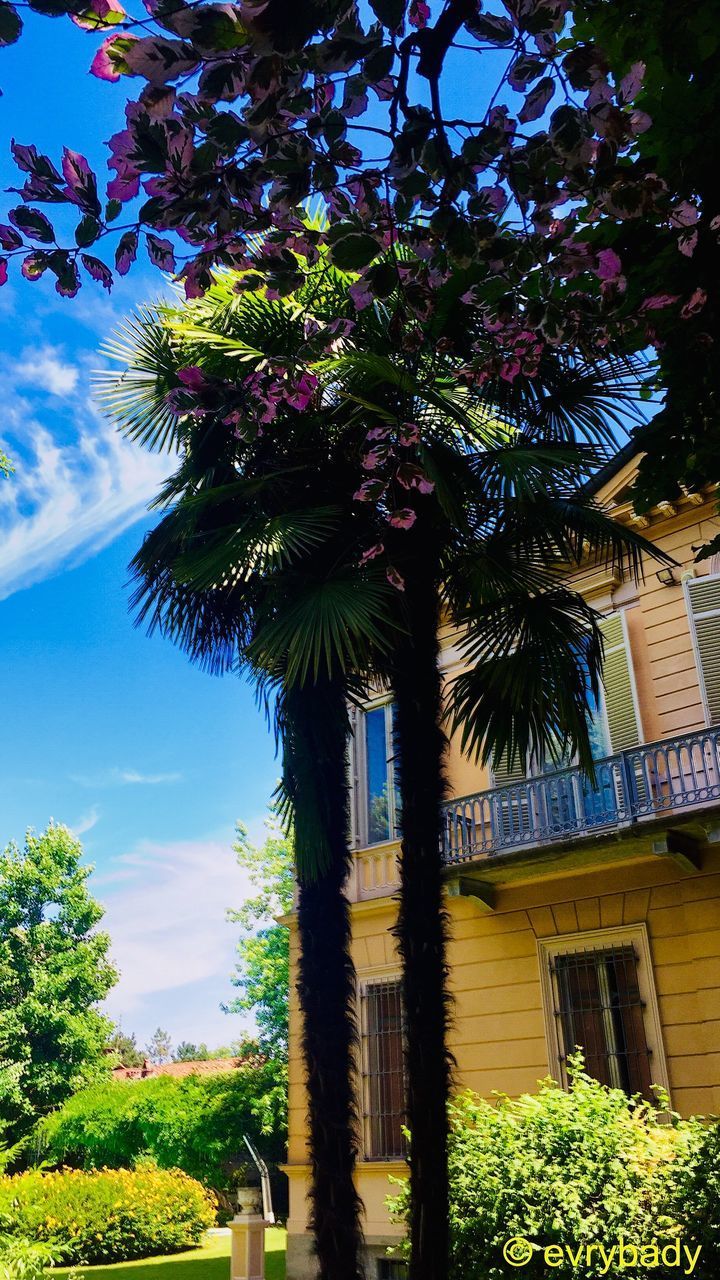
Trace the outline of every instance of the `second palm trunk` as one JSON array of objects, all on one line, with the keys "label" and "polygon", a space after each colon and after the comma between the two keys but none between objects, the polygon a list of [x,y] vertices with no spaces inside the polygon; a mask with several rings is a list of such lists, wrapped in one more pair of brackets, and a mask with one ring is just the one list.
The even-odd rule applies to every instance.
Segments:
[{"label": "second palm trunk", "polygon": [[438,596],[431,548],[421,548],[414,561],[421,567],[417,577],[406,571],[404,592],[408,626],[407,639],[400,647],[393,676],[396,711],[395,739],[402,811],[401,876],[400,905],[396,933],[402,963],[405,1022],[406,1108],[410,1135],[410,1280],[446,1280],[448,1272],[449,1226],[447,1153],[448,1149],[447,1105],[452,1065],[447,1046],[449,1007],[447,992],[446,921],[443,905],[441,834],[446,739],[441,727],[442,697],[438,658]]}]

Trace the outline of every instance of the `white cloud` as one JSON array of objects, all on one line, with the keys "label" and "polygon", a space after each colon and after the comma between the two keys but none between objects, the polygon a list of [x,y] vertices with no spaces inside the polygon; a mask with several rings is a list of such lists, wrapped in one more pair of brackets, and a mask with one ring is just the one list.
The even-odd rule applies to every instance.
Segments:
[{"label": "white cloud", "polygon": [[[229,990],[228,978],[233,968],[237,927],[226,923],[226,908],[239,905],[253,892],[247,872],[237,866],[230,840],[210,839],[165,843],[141,842],[134,851],[115,859],[112,872],[95,876],[94,890],[107,908],[103,926],[111,934],[113,958],[121,973],[120,981],[106,1001],[108,1012],[115,1018],[141,1010],[150,997],[216,978],[217,1004]],[[154,1021],[162,1023],[163,999],[152,1000]]]},{"label": "white cloud", "polygon": [[122,769],[116,767],[92,774],[71,775],[70,780],[84,787],[96,789],[119,786],[134,785],[160,785],[178,782],[182,779],[182,773],[175,772],[144,773],[135,769]]},{"label": "white cloud", "polygon": [[77,367],[62,360],[59,349],[46,344],[37,350],[27,348],[21,354],[20,359],[10,374],[18,384],[46,391],[58,397],[68,397],[77,387],[80,372]]},{"label": "white cloud", "polygon": [[166,457],[152,454],[127,441],[88,408],[85,418],[68,442],[61,443],[43,424],[33,419],[32,404],[9,394],[4,405],[4,429],[23,443],[24,451],[20,456],[11,443],[9,451],[17,468],[12,480],[0,484],[0,601],[68,567],[72,567],[91,557],[143,516],[171,465]]},{"label": "white cloud", "polygon": [[99,820],[100,814],[97,806],[93,806],[88,812],[84,814],[74,823],[70,823],[70,828],[75,836],[81,836],[94,828]]}]

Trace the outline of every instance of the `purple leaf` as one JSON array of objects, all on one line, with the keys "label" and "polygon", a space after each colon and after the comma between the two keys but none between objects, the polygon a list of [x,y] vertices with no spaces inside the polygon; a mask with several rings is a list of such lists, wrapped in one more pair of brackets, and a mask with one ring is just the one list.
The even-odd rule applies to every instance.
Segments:
[{"label": "purple leaf", "polygon": [[431,15],[431,11],[429,6],[425,0],[411,0],[409,11],[409,21],[412,26],[418,29],[422,29],[426,27]]},{"label": "purple leaf", "polygon": [[0,286],[4,285],[7,282],[8,276],[7,260],[3,258],[0,258]]},{"label": "purple leaf", "polygon": [[7,252],[21,247],[23,243],[22,238],[14,228],[0,223],[0,247]]},{"label": "purple leaf", "polygon": [[0,4],[0,47],[5,47],[14,43],[18,40],[23,28],[22,20],[14,6],[3,0]]},{"label": "purple leaf", "polygon": [[104,262],[94,256],[83,253],[81,259],[83,265],[93,280],[100,282],[104,288],[110,291],[113,284],[113,274]]},{"label": "purple leaf", "polygon": [[199,366],[188,366],[178,371],[178,380],[186,387],[194,391],[200,391],[207,385],[205,377],[202,370]]},{"label": "purple leaf", "polygon": [[116,0],[92,0],[91,4],[82,14],[71,14],[72,22],[82,29],[88,31],[97,31],[119,23],[126,17],[126,12]]},{"label": "purple leaf", "polygon": [[51,256],[48,262],[50,268],[56,276],[56,282],[55,289],[61,296],[71,298],[76,296],[80,287],[80,277],[76,262],[66,253],[58,253]]},{"label": "purple leaf", "polygon": [[136,258],[138,243],[138,234],[132,231],[126,231],[121,237],[118,243],[115,256],[115,264],[117,272],[121,276],[126,275],[130,267]]},{"label": "purple leaf", "polygon": [[646,68],[645,62],[636,62],[631,67],[629,71],[621,81],[619,87],[617,96],[619,101],[624,105],[632,101],[638,94],[642,86]]},{"label": "purple leaf", "polygon": [[694,291],[688,300],[682,308],[680,314],[682,319],[688,319],[702,310],[707,300],[707,292],[698,286]]},{"label": "purple leaf", "polygon": [[88,212],[95,216],[99,215],[101,208],[97,193],[97,184],[95,175],[84,156],[64,147],[62,159],[62,170],[67,184],[66,193],[72,201]]},{"label": "purple leaf", "polygon": [[49,265],[48,255],[41,251],[34,251],[27,256],[22,263],[21,272],[22,276],[27,280],[32,282],[40,278]]},{"label": "purple leaf", "polygon": [[19,144],[13,139],[11,143],[11,151],[16,164],[22,171],[38,177],[47,179],[52,182],[57,183],[62,182],[62,177],[49,158],[39,153],[35,146]]},{"label": "purple leaf", "polygon": [[152,264],[165,271],[175,271],[176,265],[173,246],[169,240],[159,238],[147,232],[146,236],[148,253]]},{"label": "purple leaf", "polygon": [[417,513],[410,508],[401,508],[390,513],[388,517],[388,523],[393,527],[403,529],[409,529],[415,524],[417,517]]},{"label": "purple leaf", "polygon": [[617,254],[611,249],[604,249],[598,253],[598,263],[597,274],[599,279],[606,281],[616,280],[620,275],[622,271],[622,265],[621,260]]},{"label": "purple leaf", "polygon": [[137,37],[114,35],[110,35],[104,40],[98,49],[91,63],[90,72],[98,78],[108,81],[118,81],[121,75],[130,73],[126,57],[128,52],[137,41]]},{"label": "purple leaf", "polygon": [[31,239],[40,241],[42,243],[53,243],[55,236],[54,230],[48,218],[40,210],[21,206],[10,211],[8,215],[12,224]]},{"label": "purple leaf", "polygon": [[513,63],[508,76],[508,82],[513,89],[524,92],[528,84],[541,75],[546,66],[545,61],[522,53]]},{"label": "purple leaf", "polygon": [[143,76],[152,86],[158,87],[177,77],[195,69],[200,61],[200,56],[196,53],[191,45],[178,41],[151,36],[134,41],[124,54],[129,74]]},{"label": "purple leaf", "polygon": [[518,116],[519,122],[528,123],[537,119],[543,114],[555,91],[555,84],[551,77],[547,76],[542,78],[526,97],[525,102]]}]

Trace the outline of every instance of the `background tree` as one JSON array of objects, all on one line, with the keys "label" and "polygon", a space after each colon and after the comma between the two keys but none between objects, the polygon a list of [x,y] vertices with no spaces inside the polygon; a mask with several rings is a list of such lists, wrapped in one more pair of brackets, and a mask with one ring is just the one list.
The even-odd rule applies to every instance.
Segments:
[{"label": "background tree", "polygon": [[178,1062],[205,1061],[212,1057],[219,1056],[225,1056],[219,1053],[216,1054],[210,1051],[207,1045],[203,1042],[198,1045],[192,1042],[182,1041],[177,1046],[173,1054],[173,1061]]},{"label": "background tree", "polygon": [[225,1007],[227,1013],[252,1013],[257,1024],[259,1049],[275,1060],[286,1064],[288,1051],[289,950],[289,933],[287,927],[276,922],[276,918],[292,910],[294,885],[292,835],[286,835],[272,818],[266,840],[258,847],[252,844],[242,823],[237,824],[237,838],[234,846],[239,866],[250,873],[251,884],[259,891],[238,909],[228,910],[228,919],[241,925],[243,935],[237,945],[238,961],[233,982],[242,993]]},{"label": "background tree", "polygon": [[171,1058],[172,1054],[172,1043],[171,1038],[168,1032],[158,1027],[147,1044],[145,1049],[146,1055],[152,1063],[161,1064],[168,1062]]},{"label": "background tree", "polygon": [[107,1072],[106,1046],[111,1025],[96,1007],[117,981],[117,973],[108,960],[109,936],[96,930],[104,911],[89,892],[87,882],[93,868],[81,865],[82,845],[64,826],[50,825],[40,836],[28,831],[23,848],[11,843],[0,855],[0,1060],[11,1064],[16,1073],[17,1089],[0,1098],[0,1121],[5,1123],[11,1141],[25,1134],[37,1120],[82,1086]]},{"label": "background tree", "polygon": [[112,1060],[112,1065],[120,1065],[126,1067],[137,1067],[142,1066],[145,1056],[137,1046],[135,1034],[125,1034],[119,1024],[114,1029],[107,1043],[106,1048]]}]

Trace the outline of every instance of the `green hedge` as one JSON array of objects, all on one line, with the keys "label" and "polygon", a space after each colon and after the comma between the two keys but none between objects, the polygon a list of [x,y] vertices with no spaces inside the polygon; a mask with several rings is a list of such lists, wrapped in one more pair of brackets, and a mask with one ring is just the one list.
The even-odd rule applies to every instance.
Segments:
[{"label": "green hedge", "polygon": [[136,1081],[112,1081],[84,1090],[67,1101],[61,1109],[45,1119],[39,1129],[40,1146],[45,1160],[78,1168],[129,1168],[145,1155],[150,1157],[162,1168],[178,1168],[218,1191],[232,1186],[234,1164],[248,1158],[242,1135],[246,1134],[269,1162],[284,1160],[286,1137],[286,1085],[275,1064],[267,1064],[239,1069],[216,1076],[160,1077]]},{"label": "green hedge", "polygon": [[0,1219],[12,1235],[55,1247],[66,1264],[109,1263],[174,1252],[197,1245],[216,1217],[212,1194],[179,1170],[168,1171],[147,1166],[133,1170],[27,1172],[0,1179]]},{"label": "green hedge", "polygon": [[[451,1106],[450,1174],[451,1280],[506,1280],[511,1273],[533,1280],[553,1275],[560,1280],[583,1280],[601,1275],[631,1274],[634,1280],[651,1280],[680,1275],[691,1265],[682,1251],[682,1265],[672,1264],[672,1251],[663,1266],[660,1251],[677,1239],[694,1253],[701,1246],[692,1271],[695,1280],[715,1280],[720,1274],[720,1129],[696,1120],[684,1121],[587,1078],[576,1063],[568,1092],[550,1081],[542,1083],[538,1093],[513,1100],[502,1097],[492,1104],[468,1093]],[[617,1253],[607,1268],[598,1250],[588,1263],[587,1246],[594,1243],[607,1251],[623,1239],[628,1245],[659,1246],[659,1266],[650,1250],[632,1264],[632,1253],[625,1254],[625,1267],[619,1267]],[[528,1249],[521,1245],[513,1266],[503,1255],[503,1247],[516,1236],[529,1243]],[[394,1201],[400,1218],[408,1214],[407,1188]],[[563,1256],[556,1250],[547,1261],[543,1250],[559,1245]]]}]

